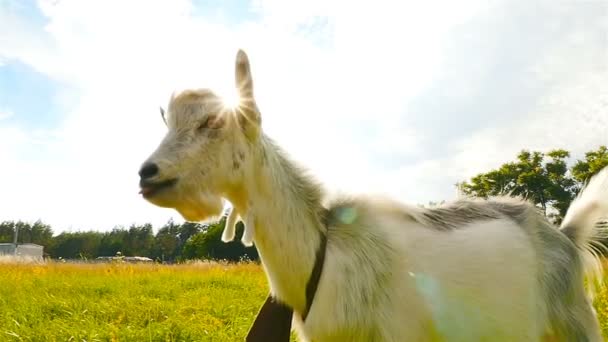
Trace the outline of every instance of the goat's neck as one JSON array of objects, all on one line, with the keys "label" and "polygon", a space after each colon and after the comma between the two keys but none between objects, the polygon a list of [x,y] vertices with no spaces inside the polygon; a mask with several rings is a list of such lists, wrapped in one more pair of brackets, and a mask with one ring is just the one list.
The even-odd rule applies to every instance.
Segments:
[{"label": "goat's neck", "polygon": [[243,203],[236,208],[242,215],[252,218],[254,232],[253,239],[266,272],[273,295],[299,312],[303,312],[306,306],[305,289],[315,262],[316,252],[319,247],[321,234],[325,229],[322,223],[321,191],[319,186],[309,179],[290,161],[286,158],[276,145],[268,138],[263,137],[254,158],[254,166],[246,180],[247,203]]}]

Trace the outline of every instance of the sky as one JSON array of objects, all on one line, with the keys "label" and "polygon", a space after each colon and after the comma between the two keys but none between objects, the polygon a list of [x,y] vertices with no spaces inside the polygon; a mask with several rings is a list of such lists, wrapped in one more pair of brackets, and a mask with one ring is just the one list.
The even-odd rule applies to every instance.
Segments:
[{"label": "sky", "polygon": [[41,220],[52,225],[54,231],[109,230],[116,226],[151,222],[157,228],[169,219],[184,221],[175,211],[151,206],[138,195],[138,167],[158,145],[166,130],[157,108],[166,105],[173,89],[209,87],[224,95],[233,90],[235,52],[241,47],[249,54],[264,131],[323,182],[329,191],[383,194],[414,205],[458,198],[455,183],[508,162],[522,149],[545,151],[561,147],[572,152],[572,160],[583,157],[585,152],[608,144],[608,0],[385,1],[267,0],[136,0],[128,1],[0,0],[0,220]]}]

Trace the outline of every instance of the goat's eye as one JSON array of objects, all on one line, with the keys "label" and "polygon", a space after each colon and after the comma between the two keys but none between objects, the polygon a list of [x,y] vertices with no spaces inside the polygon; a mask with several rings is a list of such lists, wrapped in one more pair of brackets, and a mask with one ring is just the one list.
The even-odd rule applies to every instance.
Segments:
[{"label": "goat's eye", "polygon": [[214,115],[210,115],[198,126],[197,131],[201,132],[207,129],[212,129],[214,130],[219,129],[223,127],[225,122],[223,117]]},{"label": "goat's eye", "polygon": [[197,128],[197,131],[201,132],[208,128],[209,126],[210,121],[211,123],[211,118],[209,117],[206,118],[201,122]]}]

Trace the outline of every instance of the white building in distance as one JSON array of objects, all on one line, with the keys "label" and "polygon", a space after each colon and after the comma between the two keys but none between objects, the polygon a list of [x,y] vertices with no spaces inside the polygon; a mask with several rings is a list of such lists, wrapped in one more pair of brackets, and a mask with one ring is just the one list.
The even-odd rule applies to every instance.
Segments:
[{"label": "white building in distance", "polygon": [[8,243],[0,243],[0,256],[6,255],[7,256],[11,256],[31,258],[43,258],[43,246],[35,244],[29,243],[20,244]]}]

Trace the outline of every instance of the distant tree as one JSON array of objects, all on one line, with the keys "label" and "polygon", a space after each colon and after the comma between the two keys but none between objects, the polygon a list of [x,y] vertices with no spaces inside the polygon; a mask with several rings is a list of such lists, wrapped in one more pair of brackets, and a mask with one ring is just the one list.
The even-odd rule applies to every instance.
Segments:
[{"label": "distant tree", "polygon": [[154,242],[153,228],[151,224],[148,223],[140,226],[136,225],[130,225],[127,235],[127,238],[125,251],[123,251],[123,255],[128,256],[150,256],[152,253],[152,249]]},{"label": "distant tree", "polygon": [[180,246],[181,242],[179,236],[180,225],[173,223],[175,222],[171,219],[162,227],[158,231],[154,239],[154,244],[152,252],[152,258],[162,261],[175,261],[180,255]]},{"label": "distant tree", "polygon": [[585,159],[577,161],[572,168],[572,174],[575,179],[579,182],[584,184],[594,175],[602,169],[608,165],[608,148],[605,146],[600,146],[597,151],[590,151],[585,154]]},{"label": "distant tree", "polygon": [[186,243],[183,250],[183,257],[187,259],[211,259],[218,260],[239,261],[243,259],[254,260],[258,260],[259,256],[254,246],[250,247],[245,247],[240,241],[244,230],[244,226],[242,222],[237,222],[235,240],[227,243],[221,242],[221,236],[225,226],[226,218],[222,217],[221,221],[209,225],[206,230],[195,235],[190,239]]},{"label": "distant tree", "polygon": [[37,244],[44,246],[50,246],[52,243],[53,231],[50,225],[44,223],[39,220],[31,224],[31,242]]},{"label": "distant tree", "polygon": [[179,231],[178,235],[180,243],[180,247],[184,245],[191,237],[207,229],[206,225],[190,222],[186,222],[179,226]]},{"label": "distant tree", "polygon": [[536,204],[546,213],[548,207],[554,207],[562,217],[574,195],[575,182],[566,175],[568,170],[565,160],[570,154],[565,150],[555,150],[545,154],[538,152],[530,152],[525,150],[519,153],[515,162],[506,163],[497,169],[489,172],[480,174],[472,178],[470,182],[464,182],[460,184],[460,188],[464,194],[485,198],[505,194],[510,194],[524,197]]},{"label": "distant tree", "polygon": [[[557,210],[557,213],[549,213],[549,217],[555,222],[560,222],[565,215],[571,203],[579,189],[578,182],[572,178],[569,172],[566,160],[570,155],[566,150],[553,150],[546,154],[550,158],[544,165],[545,172],[544,176],[548,178],[545,191],[547,195],[547,200],[546,204]],[[545,206],[545,212],[547,213]]]},{"label": "distant tree", "polygon": [[519,153],[515,162],[505,163],[497,169],[474,176],[470,181],[457,184],[461,192],[467,195],[485,198],[492,196],[508,194],[524,197],[534,203],[550,218],[557,223],[561,221],[572,201],[581,188],[583,182],[603,168],[608,165],[608,151],[604,145],[596,151],[587,152],[585,160],[578,160],[570,170],[566,161],[570,156],[569,152],[561,149],[555,150],[545,153],[524,150]]},{"label": "distant tree", "polygon": [[109,232],[104,233],[102,237],[99,249],[99,256],[115,256],[119,252],[124,253],[127,249],[128,231],[121,227],[115,227]]},{"label": "distant tree", "polygon": [[0,224],[0,242],[13,242],[14,238],[15,230],[19,229],[18,238],[18,243],[33,243],[48,247],[52,242],[53,232],[50,226],[38,220],[32,224],[21,221],[13,222],[15,221],[5,221]]},{"label": "distant tree", "polygon": [[4,221],[0,223],[0,243],[8,243],[13,242],[14,236],[14,222],[10,221]]},{"label": "distant tree", "polygon": [[79,259],[83,258],[90,259],[97,257],[99,254],[99,250],[103,234],[99,232],[91,231],[85,232],[64,232],[55,237],[50,252],[51,257],[55,258],[72,259]]}]

